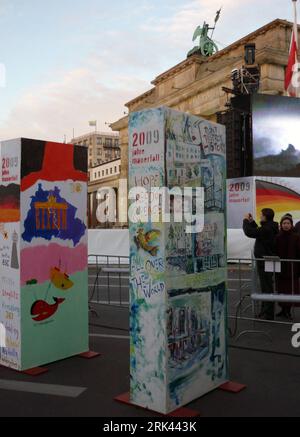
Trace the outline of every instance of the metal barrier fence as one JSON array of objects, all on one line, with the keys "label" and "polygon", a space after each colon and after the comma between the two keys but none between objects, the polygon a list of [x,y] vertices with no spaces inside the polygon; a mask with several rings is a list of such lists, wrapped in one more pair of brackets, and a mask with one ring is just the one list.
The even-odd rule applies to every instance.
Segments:
[{"label": "metal barrier fence", "polygon": [[[300,260],[285,260],[274,257],[256,259],[252,258],[244,259],[228,259],[228,289],[229,293],[228,306],[228,320],[234,323],[230,335],[237,340],[247,334],[259,333],[272,340],[271,334],[265,330],[256,328],[258,326],[292,325],[292,320],[267,320],[263,317],[259,317],[260,309],[263,302],[292,304],[293,312],[296,304],[300,305],[299,284]],[[89,255],[89,296],[90,310],[98,315],[97,310],[100,305],[113,306],[129,310],[129,273],[130,269],[129,256]],[[292,272],[290,276],[292,289],[279,292],[278,287],[282,268],[286,263]],[[262,293],[259,278],[258,265],[261,271],[262,265],[268,275],[272,277],[272,290],[268,293]],[[239,331],[239,322],[250,322],[253,329],[244,329]]]},{"label": "metal barrier fence", "polygon": [[[92,304],[110,305],[115,306],[128,308],[129,304],[128,288],[129,272],[129,257],[121,256],[99,255],[89,255],[89,297],[90,309]],[[96,312],[93,308],[92,311]]]},{"label": "metal barrier fence", "polygon": [[[236,341],[246,334],[262,334],[272,341],[272,337],[270,333],[265,330],[256,329],[257,324],[264,324],[269,327],[277,325],[291,326],[294,322],[295,310],[295,306],[300,306],[300,286],[299,282],[300,278],[300,260],[292,259],[281,259],[277,257],[263,257],[265,258],[233,259],[229,259],[227,264],[235,266],[236,278],[232,278],[228,275],[229,293],[229,309],[228,316],[229,320],[234,321],[234,328],[231,332],[231,337],[236,337]],[[290,320],[286,315],[286,320],[276,317],[276,304],[282,305],[282,307],[290,308],[292,312]],[[252,322],[252,329],[244,329],[238,333],[238,325],[240,321],[245,321]],[[266,314],[260,313],[266,304],[273,305],[269,311],[274,313],[274,317],[267,317]],[[231,288],[233,283],[237,284],[235,288]]]}]

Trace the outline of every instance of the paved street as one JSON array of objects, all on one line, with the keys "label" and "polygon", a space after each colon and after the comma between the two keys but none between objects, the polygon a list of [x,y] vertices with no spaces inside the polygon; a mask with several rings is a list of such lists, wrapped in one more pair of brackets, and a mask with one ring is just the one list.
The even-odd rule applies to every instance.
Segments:
[{"label": "paved street", "polygon": [[[31,377],[0,367],[0,406],[1,416],[76,416],[151,417],[152,413],[116,403],[113,399],[117,395],[127,391],[129,387],[129,351],[128,306],[118,307],[116,303],[120,296],[118,288],[115,284],[110,294],[110,298],[114,305],[92,304],[98,315],[91,315],[90,336],[90,348],[101,353],[100,357],[90,360],[75,357],[48,365],[49,372],[37,377]],[[272,341],[262,333],[244,335],[236,342],[236,338],[229,340],[230,375],[232,380],[247,384],[247,390],[237,395],[228,394],[217,390],[192,403],[191,407],[199,411],[202,417],[217,416],[286,416],[299,414],[298,395],[300,388],[300,368],[299,364],[300,350],[293,349],[290,345],[291,334],[289,326],[272,326],[256,323],[254,328],[267,331],[272,337]],[[237,281],[229,281],[231,312],[238,297],[233,284]],[[245,329],[254,329],[251,322],[239,322],[238,333]],[[128,302],[128,288],[124,287],[121,294],[122,302]],[[99,299],[105,301],[109,295],[108,290],[104,287]],[[236,279],[236,268],[229,271],[230,279]],[[249,270],[244,270],[241,275],[246,279],[249,275]],[[90,285],[94,273],[90,271]],[[229,325],[234,328],[233,320]],[[106,280],[101,276],[101,282]]]}]

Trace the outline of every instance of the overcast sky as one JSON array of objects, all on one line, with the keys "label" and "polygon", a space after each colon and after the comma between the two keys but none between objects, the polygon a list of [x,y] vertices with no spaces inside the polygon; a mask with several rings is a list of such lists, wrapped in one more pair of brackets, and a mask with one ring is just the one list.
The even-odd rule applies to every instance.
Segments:
[{"label": "overcast sky", "polygon": [[224,7],[215,35],[221,49],[276,18],[293,20],[292,1],[288,0],[112,0],[0,0],[0,62],[6,68],[6,87],[0,87],[0,140],[22,136],[27,137],[62,141],[65,135],[70,139],[74,127],[76,135],[89,132],[88,121],[97,119],[99,130],[109,130],[105,122],[111,123],[123,116],[125,103],[151,87],[150,82],[159,74],[185,59],[187,53],[194,45],[191,40],[195,27],[205,20],[212,23],[218,8]]}]

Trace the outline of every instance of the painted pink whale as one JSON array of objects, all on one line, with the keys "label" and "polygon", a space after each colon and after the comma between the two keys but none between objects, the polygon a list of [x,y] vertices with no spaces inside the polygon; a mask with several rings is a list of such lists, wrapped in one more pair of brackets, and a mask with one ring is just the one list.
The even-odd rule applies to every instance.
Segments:
[{"label": "painted pink whale", "polygon": [[47,319],[51,317],[55,314],[58,309],[59,305],[65,301],[65,300],[66,299],[53,297],[55,303],[51,305],[47,303],[47,302],[43,300],[39,300],[35,302],[34,303],[31,308],[31,315],[33,320],[39,322]]}]

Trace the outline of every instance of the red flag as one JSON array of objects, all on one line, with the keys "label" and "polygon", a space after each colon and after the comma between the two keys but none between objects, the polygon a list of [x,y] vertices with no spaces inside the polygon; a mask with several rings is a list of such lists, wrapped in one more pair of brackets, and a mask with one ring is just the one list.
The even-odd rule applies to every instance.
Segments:
[{"label": "red flag", "polygon": [[[289,95],[295,97],[297,96],[297,90],[293,84],[293,78],[297,73],[297,66],[298,62],[297,57],[297,44],[295,36],[295,32],[293,30],[292,35],[292,39],[288,63],[286,71],[285,82],[285,88]],[[294,81],[295,84],[298,81]]]}]

